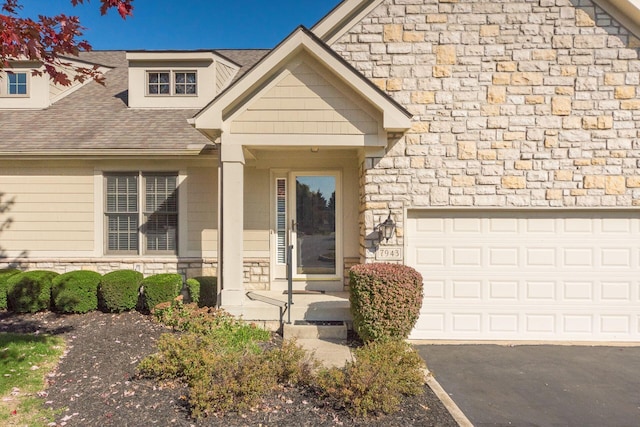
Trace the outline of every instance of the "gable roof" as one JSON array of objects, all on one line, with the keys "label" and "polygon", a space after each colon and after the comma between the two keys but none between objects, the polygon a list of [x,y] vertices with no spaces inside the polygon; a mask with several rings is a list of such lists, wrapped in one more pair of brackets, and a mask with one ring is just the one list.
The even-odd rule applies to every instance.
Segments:
[{"label": "gable roof", "polygon": [[312,27],[312,32],[323,41],[329,45],[331,45],[346,33],[350,29],[384,1],[385,0],[344,0]]},{"label": "gable roof", "polygon": [[599,6],[609,14],[628,30],[637,37],[640,37],[640,0],[593,0],[596,5]]},{"label": "gable roof", "polygon": [[239,105],[277,72],[283,64],[303,50],[307,52],[322,64],[335,73],[340,79],[383,113],[383,128],[390,130],[405,130],[411,127],[411,114],[392,98],[376,86],[331,49],[310,31],[301,25],[234,84],[230,86],[199,112],[194,117],[192,121],[196,128],[207,130],[219,130],[223,128],[224,117],[225,113]]},{"label": "gable roof", "polygon": [[[128,66],[124,51],[96,51],[81,53],[79,59],[90,64],[98,63],[111,68],[105,75],[105,87],[91,81],[44,110],[0,110],[0,155],[51,155],[56,154],[73,155],[106,154],[131,155],[141,153],[148,155],[198,154],[212,143],[186,121],[199,110],[191,109],[160,109],[148,110],[127,108],[128,86]],[[227,56],[245,69],[266,53],[262,50],[234,52]]]}]

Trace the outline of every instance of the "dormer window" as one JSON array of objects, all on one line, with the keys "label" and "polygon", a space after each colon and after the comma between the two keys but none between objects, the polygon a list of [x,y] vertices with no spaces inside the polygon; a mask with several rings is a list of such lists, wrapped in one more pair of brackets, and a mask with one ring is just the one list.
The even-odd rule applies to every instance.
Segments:
[{"label": "dormer window", "polygon": [[192,95],[197,95],[197,73],[194,71],[179,71],[171,70],[169,71],[147,71],[147,95],[153,96]]},{"label": "dormer window", "polygon": [[148,95],[170,95],[170,72],[147,72],[148,80]]},{"label": "dormer window", "polygon": [[7,77],[0,88],[0,96],[19,97],[26,97],[29,95],[28,90],[28,82],[29,80],[27,72],[6,72],[5,77]]},{"label": "dormer window", "polygon": [[196,95],[196,72],[174,72],[175,82],[175,93],[177,94]]},{"label": "dormer window", "polygon": [[8,95],[27,95],[27,73],[19,72],[21,73],[13,73],[8,75]]}]

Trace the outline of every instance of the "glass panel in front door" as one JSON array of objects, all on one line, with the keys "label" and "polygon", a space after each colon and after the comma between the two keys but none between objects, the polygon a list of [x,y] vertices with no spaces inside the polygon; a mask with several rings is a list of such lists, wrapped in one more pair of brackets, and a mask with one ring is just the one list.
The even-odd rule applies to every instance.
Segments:
[{"label": "glass panel in front door", "polygon": [[335,224],[336,210],[335,196],[336,192],[336,180],[334,176],[296,176],[296,204],[295,215],[297,244],[296,274],[313,274],[336,275],[336,228]]}]

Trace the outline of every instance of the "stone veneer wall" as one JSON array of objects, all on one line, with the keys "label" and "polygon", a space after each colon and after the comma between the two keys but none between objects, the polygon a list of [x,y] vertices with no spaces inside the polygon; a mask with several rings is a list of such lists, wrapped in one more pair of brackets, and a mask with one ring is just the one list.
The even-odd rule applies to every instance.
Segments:
[{"label": "stone veneer wall", "polygon": [[[53,259],[24,259],[0,262],[0,269],[9,267],[25,270],[49,270],[61,273],[78,270],[87,270],[96,271],[103,274],[122,269],[129,269],[142,272],[146,276],[163,273],[178,273],[188,278],[200,276],[217,276],[217,260],[196,258],[179,260],[158,258],[148,258],[72,259]],[[244,279],[247,289],[260,290],[269,289],[269,259],[244,259]]]},{"label": "stone veneer wall", "polygon": [[503,208],[587,208],[640,206],[640,143],[637,136],[640,125],[640,62],[637,57],[640,41],[589,0],[387,0],[331,47],[373,82],[415,115],[412,129],[405,136],[391,136],[387,154],[381,158],[368,158],[361,164],[361,217],[362,235],[371,237],[362,243],[365,258],[373,258],[374,227],[392,210],[398,226],[398,235],[390,244],[402,244],[403,209],[408,207]]},{"label": "stone veneer wall", "polygon": [[252,259],[244,258],[244,267],[243,271],[245,288],[247,290],[269,290],[270,284],[270,262],[269,258],[260,258]]},{"label": "stone veneer wall", "polygon": [[152,258],[104,258],[70,259],[62,258],[40,259],[25,259],[0,262],[0,268],[16,268],[24,270],[49,270],[61,273],[78,270],[90,270],[103,274],[122,269],[129,269],[142,272],[146,276],[164,273],[178,273],[188,278],[200,276],[217,276],[217,259],[184,258],[180,259]]},{"label": "stone veneer wall", "polygon": [[358,258],[351,258],[345,257],[343,261],[344,263],[343,274],[344,274],[343,278],[344,282],[344,291],[348,291],[350,288],[350,283],[349,272],[350,268],[360,263],[360,259]]}]

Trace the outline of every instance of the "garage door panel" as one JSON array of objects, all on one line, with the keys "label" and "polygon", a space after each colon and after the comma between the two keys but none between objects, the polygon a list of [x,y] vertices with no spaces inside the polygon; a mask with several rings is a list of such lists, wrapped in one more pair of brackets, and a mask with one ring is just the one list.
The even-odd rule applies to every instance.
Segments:
[{"label": "garage door panel", "polygon": [[600,255],[600,263],[602,267],[608,267],[617,268],[615,267],[630,268],[632,265],[632,248],[602,248]]},{"label": "garage door panel", "polygon": [[585,301],[589,301],[594,299],[594,286],[593,282],[587,281],[569,281],[564,283],[563,291],[563,296],[566,301],[574,301],[579,304],[583,304]]},{"label": "garage door panel", "polygon": [[458,307],[447,314],[439,313],[422,313],[411,338],[416,339],[453,339],[476,340],[526,340],[601,341],[605,340],[624,341],[626,336],[639,333],[640,317],[632,315],[622,315],[610,312],[606,313],[587,313],[579,310],[575,313],[559,314],[555,312],[539,312],[534,308],[526,312],[501,311],[496,310],[485,313],[479,313],[469,310],[465,310]]},{"label": "garage door panel", "polygon": [[488,259],[489,267],[496,266],[505,266],[516,267],[521,263],[519,262],[520,256],[520,248],[516,247],[495,247],[488,250],[489,255]]},{"label": "garage door panel", "polygon": [[501,301],[508,300],[512,302],[518,300],[519,296],[519,285],[518,281],[510,281],[492,280],[488,280],[489,294],[489,299]]},{"label": "garage door panel", "polygon": [[536,234],[550,236],[556,234],[558,227],[558,221],[554,218],[527,218],[523,220],[526,224],[526,232],[530,234]]},{"label": "garage door panel", "polygon": [[578,212],[560,211],[556,213],[502,212],[479,211],[475,212],[440,212],[436,220],[434,212],[410,212],[407,224],[407,263],[420,271],[424,277],[425,297],[420,318],[411,336],[418,339],[513,340],[640,341],[640,276],[640,222],[636,214],[620,212]]},{"label": "garage door panel", "polygon": [[526,261],[525,266],[529,268],[538,268],[542,267],[547,268],[557,268],[558,266],[557,260],[558,260],[556,249],[551,247],[529,247],[525,248],[526,256]]},{"label": "garage door panel", "polygon": [[462,247],[452,248],[450,253],[452,254],[451,258],[450,266],[454,268],[477,267],[483,267],[482,252],[482,247]]}]

